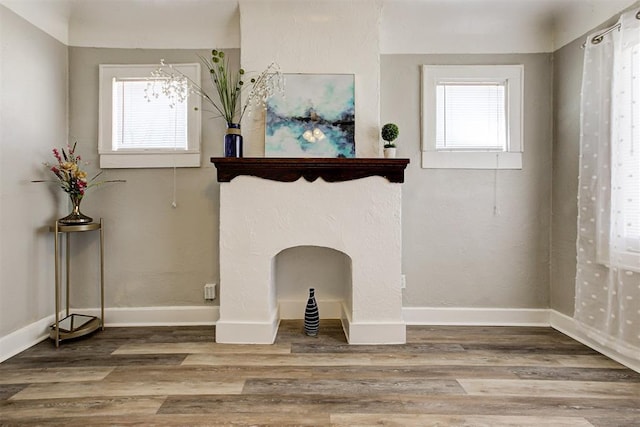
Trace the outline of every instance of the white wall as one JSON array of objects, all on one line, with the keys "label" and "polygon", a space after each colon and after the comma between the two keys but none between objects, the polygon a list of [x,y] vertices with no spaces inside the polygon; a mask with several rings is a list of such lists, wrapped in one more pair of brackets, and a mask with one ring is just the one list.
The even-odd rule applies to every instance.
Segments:
[{"label": "white wall", "polygon": [[67,88],[68,82],[67,47],[27,22],[3,6],[0,6],[0,91],[1,95],[0,114],[0,338],[24,326],[54,313],[53,237],[47,228],[67,205],[62,192],[53,184],[29,182],[35,179],[50,178],[41,162],[54,160],[51,151],[53,147],[61,147],[67,143]]},{"label": "white wall", "polygon": [[630,5],[637,0],[422,0],[385,0],[381,25],[381,53],[425,54],[430,53],[528,53],[553,52]]},{"label": "white wall", "polygon": [[[630,5],[636,0],[382,0],[381,36],[381,53],[530,53],[555,51]],[[240,48],[238,0],[168,0],[160,2],[156,0],[0,0],[6,6],[57,39],[70,46],[125,48],[182,48],[187,49]],[[336,0],[299,0],[301,7],[310,8],[325,5],[331,6]],[[277,2],[262,0],[268,7]]]},{"label": "white wall", "polygon": [[600,25],[607,20],[637,2],[637,0],[576,0],[570,1],[564,0],[554,19],[554,31],[553,52],[570,43],[577,38],[582,38],[583,35]]},{"label": "white wall", "polygon": [[169,48],[208,49],[212,47],[225,48],[239,48],[240,42],[238,5],[236,0],[180,0],[159,2],[155,0],[80,0],[0,0],[2,4],[66,45],[89,47],[132,48]]},{"label": "white wall", "polygon": [[71,12],[71,3],[64,1],[58,1],[20,0],[0,0],[0,3],[43,31],[50,35],[65,45],[69,45],[69,20]]},{"label": "white wall", "polygon": [[[308,246],[303,246],[284,250],[277,255],[275,261],[275,281],[278,285],[277,291],[279,300],[283,299],[303,301],[308,297],[309,288],[316,288],[317,295],[321,295],[323,299],[332,300],[344,300],[351,285],[351,259],[343,253],[335,250],[322,247]],[[304,306],[299,305],[300,313],[304,312]]]},{"label": "white wall", "polygon": [[143,1],[94,0],[75,2],[69,23],[70,29],[69,44],[73,46],[123,48],[192,49],[231,48],[239,48],[240,40],[238,6],[236,1],[205,0],[155,1],[151,3]]},{"label": "white wall", "polygon": [[425,54],[432,53],[514,53],[547,52],[551,50],[553,35],[552,18],[548,10],[540,7],[541,1],[504,0],[490,1],[430,0],[426,1],[394,0],[384,2],[381,30],[381,53]]}]

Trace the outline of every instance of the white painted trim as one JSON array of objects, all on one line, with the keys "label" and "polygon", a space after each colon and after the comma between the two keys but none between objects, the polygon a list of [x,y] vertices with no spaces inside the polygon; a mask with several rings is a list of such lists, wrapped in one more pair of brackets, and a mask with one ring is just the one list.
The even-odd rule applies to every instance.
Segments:
[{"label": "white painted trim", "polygon": [[[201,325],[215,325],[219,317],[219,306],[209,305],[202,306],[134,307],[105,308],[105,326],[110,327],[159,326],[178,326]],[[100,308],[76,309],[72,311],[100,317]]]},{"label": "white painted trim", "polygon": [[252,322],[230,321],[219,320],[216,324],[216,342],[230,344],[273,344],[275,341],[280,321],[277,313],[270,322]]},{"label": "white painted trim", "polygon": [[343,302],[341,320],[342,324],[348,343],[352,345],[378,345],[401,344],[406,343],[406,325],[404,321],[394,322],[354,322],[346,305]]},{"label": "white painted trim", "polygon": [[349,309],[348,309],[346,304],[343,303],[341,309],[341,314],[340,318],[343,331],[348,343],[350,338],[349,334],[350,328],[350,324],[351,322]]},{"label": "white painted trim", "polygon": [[[113,83],[119,79],[136,79],[140,80],[149,79],[152,72],[158,69],[158,64],[99,64],[99,92],[98,151],[101,168],[156,168],[179,167],[201,167],[201,98],[197,96],[191,96],[187,98],[187,149],[147,149],[137,150],[127,149],[115,150],[113,146]],[[173,69],[184,75],[192,81],[200,82],[201,74],[201,67],[200,63],[173,64]]]},{"label": "white painted trim", "polygon": [[519,309],[497,308],[451,308],[429,307],[403,307],[403,316],[407,325],[467,325],[490,326],[549,326],[549,309]]},{"label": "white painted trim", "polygon": [[403,307],[403,315],[407,325],[449,325],[506,326],[549,326],[602,354],[637,372],[640,372],[640,359],[634,359],[628,356],[624,355],[613,349],[613,345],[606,342],[602,343],[587,335],[574,319],[552,309],[514,309],[492,308],[447,308],[425,307]]},{"label": "white painted trim", "polygon": [[575,319],[569,317],[555,310],[549,310],[550,326],[562,333],[576,340],[602,354],[610,358],[635,371],[640,373],[640,359],[634,359],[620,353],[613,349],[613,345],[602,344],[586,334]]},{"label": "white painted trim", "polygon": [[422,151],[422,168],[429,169],[510,169],[517,170],[522,169],[522,152],[483,152],[441,151]]},{"label": "white painted trim", "polygon": [[352,321],[342,327],[349,332],[345,332],[348,338],[348,343],[352,345],[379,345],[402,344],[406,344],[406,324],[403,322],[354,322]]},{"label": "white painted trim", "polygon": [[[110,327],[170,326],[209,325],[215,325],[219,315],[219,306],[209,305],[205,306],[185,306],[105,308],[105,326]],[[54,323],[55,319],[53,314],[0,338],[0,362],[13,356],[46,339],[49,335],[49,327]],[[100,316],[100,308],[77,309],[73,308],[72,312],[96,316]],[[65,316],[63,311],[60,316]]]},{"label": "white painted trim", "polygon": [[3,337],[0,337],[0,363],[42,341],[49,336],[48,328],[56,320],[53,314],[30,324]]},{"label": "white painted trim", "polygon": [[163,168],[178,167],[182,168],[191,167],[201,167],[201,153],[191,153],[186,152],[143,153],[100,153],[100,168]]},{"label": "white painted trim", "polygon": [[[548,309],[459,308],[417,307],[403,307],[404,323],[367,323],[353,324],[343,303],[336,301],[324,301],[324,318],[340,318],[347,337],[351,344],[373,344],[393,341],[393,337],[404,336],[404,325],[460,325],[495,326],[549,326],[635,371],[640,373],[640,361],[621,354],[589,337],[583,332],[575,320],[557,311]],[[277,316],[270,323],[255,323],[217,322],[219,315],[219,306],[203,306],[143,307],[105,308],[106,327],[153,326],[216,325],[216,336],[226,329],[230,337],[249,334],[258,336],[256,343],[272,343],[277,332],[279,321]],[[50,315],[5,336],[0,338],[0,362],[10,358],[47,338],[49,326],[54,322],[54,316]],[[99,308],[73,310],[91,315],[99,315]],[[295,303],[297,308],[301,301],[285,301],[285,311],[291,308],[286,305]],[[336,304],[342,308],[336,313]],[[273,337],[264,341],[264,336]]]},{"label": "white painted trim", "polygon": [[[523,136],[524,69],[524,65],[499,65],[422,65],[422,115],[421,119],[422,151],[422,168],[488,169],[522,169]],[[505,152],[475,150],[469,151],[456,150],[450,151],[437,149],[436,142],[437,115],[436,95],[438,85],[443,82],[449,83],[454,82],[492,82],[505,85],[506,107],[506,125],[507,139]]]}]

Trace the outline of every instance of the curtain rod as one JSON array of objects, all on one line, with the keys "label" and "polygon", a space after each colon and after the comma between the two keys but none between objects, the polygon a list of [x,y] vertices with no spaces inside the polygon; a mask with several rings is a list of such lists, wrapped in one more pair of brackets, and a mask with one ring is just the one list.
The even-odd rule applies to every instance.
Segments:
[{"label": "curtain rod", "polygon": [[[604,30],[598,34],[594,36],[590,40],[592,44],[598,44],[603,41],[605,35],[609,34],[613,31],[618,30],[620,29],[622,24],[619,21],[618,23]],[[640,11],[638,11],[635,16],[636,19],[640,20]],[[586,47],[587,43],[586,40],[581,46],[582,50]]]}]

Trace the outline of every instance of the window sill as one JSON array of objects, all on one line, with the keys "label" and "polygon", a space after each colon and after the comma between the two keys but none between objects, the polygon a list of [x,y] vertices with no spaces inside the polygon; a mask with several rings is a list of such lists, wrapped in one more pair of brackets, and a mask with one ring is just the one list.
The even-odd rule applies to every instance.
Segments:
[{"label": "window sill", "polygon": [[429,169],[522,169],[522,152],[470,152],[434,151],[422,151],[422,168]]},{"label": "window sill", "polygon": [[636,273],[640,273],[640,253],[638,253],[627,251],[615,251],[613,255],[613,259],[615,260],[613,264],[619,268],[626,271],[631,271]]},{"label": "window sill", "polygon": [[124,154],[112,153],[100,153],[100,167],[105,169],[112,168],[161,168],[184,167],[200,167],[201,161],[200,153],[128,153]]}]

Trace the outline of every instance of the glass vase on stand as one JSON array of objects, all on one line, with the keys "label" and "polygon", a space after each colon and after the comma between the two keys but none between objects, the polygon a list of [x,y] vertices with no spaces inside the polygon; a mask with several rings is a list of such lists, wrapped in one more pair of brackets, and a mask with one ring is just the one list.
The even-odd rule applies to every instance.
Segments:
[{"label": "glass vase on stand", "polygon": [[85,215],[80,212],[80,204],[82,200],[83,194],[69,193],[70,200],[72,205],[72,212],[68,215],[58,220],[59,223],[65,225],[74,225],[87,224],[92,222],[94,220],[92,218]]},{"label": "glass vase on stand", "polygon": [[227,130],[224,139],[224,157],[234,157],[239,158],[243,157],[243,139],[239,123],[227,123]]}]

